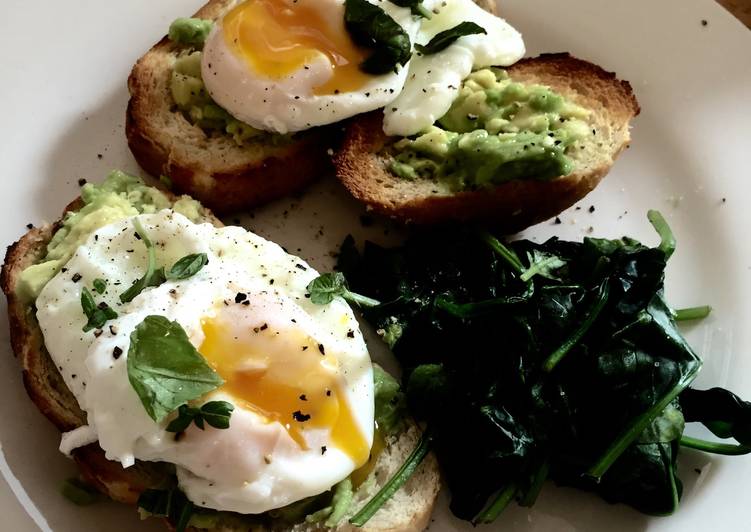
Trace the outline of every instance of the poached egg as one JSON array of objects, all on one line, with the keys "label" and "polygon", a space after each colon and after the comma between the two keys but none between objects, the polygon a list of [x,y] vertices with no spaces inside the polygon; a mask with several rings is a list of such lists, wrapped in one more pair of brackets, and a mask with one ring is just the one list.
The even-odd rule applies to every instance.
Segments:
[{"label": "poached egg", "polygon": [[[373,377],[370,359],[354,315],[345,301],[337,299],[325,306],[314,305],[305,297],[307,284],[318,275],[309,265],[276,245],[239,227],[216,228],[209,224],[195,224],[176,212],[168,210],[137,217],[156,248],[158,264],[171,264],[189,253],[207,253],[209,263],[193,276],[146,289],[128,303],[121,303],[118,296],[144,273],[148,259],[145,246],[136,235],[132,217],[106,226],[93,233],[42,291],[37,300],[37,316],[49,353],[87,416],[88,425],[63,438],[66,449],[98,440],[108,459],[131,467],[136,459],[175,463],[179,486],[197,506],[254,515],[325,491],[367,462],[374,435]],[[149,315],[160,315],[180,324],[194,346],[225,383],[200,399],[200,403],[221,400],[234,404],[229,429],[190,427],[178,437],[165,429],[175,415],[156,423],[148,414],[128,378],[127,359],[133,330]],[[102,330],[82,332],[86,319],[79,301],[83,287],[90,287],[95,279],[107,280],[106,292],[94,296],[117,311],[118,317],[107,322]]]},{"label": "poached egg", "polygon": [[277,133],[289,133],[336,122],[358,114],[384,108],[384,131],[389,135],[414,135],[425,129],[448,110],[463,80],[473,69],[513,64],[525,54],[522,36],[505,21],[480,8],[471,0],[425,0],[422,5],[433,14],[429,20],[413,15],[409,8],[400,7],[387,0],[370,0],[405,30],[412,44],[426,44],[433,36],[464,21],[472,21],[483,27],[487,33],[461,37],[443,51],[427,56],[414,52],[410,61],[387,74],[373,75],[361,71],[359,66],[372,51],[354,44],[344,25],[345,0],[246,0],[235,5],[215,26],[204,45],[201,69],[206,88],[214,100],[236,118],[256,128]]}]

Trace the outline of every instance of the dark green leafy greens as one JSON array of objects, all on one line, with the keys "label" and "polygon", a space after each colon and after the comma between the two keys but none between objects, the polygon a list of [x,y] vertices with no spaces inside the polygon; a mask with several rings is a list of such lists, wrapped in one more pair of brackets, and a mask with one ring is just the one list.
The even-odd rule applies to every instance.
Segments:
[{"label": "dark green leafy greens", "polygon": [[[675,465],[681,444],[715,452],[751,452],[751,406],[725,390],[701,392],[687,388],[702,365],[677,328],[674,311],[664,302],[663,285],[666,262],[675,249],[675,240],[664,218],[653,210],[648,216],[661,238],[655,249],[627,237],[612,240],[587,238],[582,242],[566,242],[553,238],[541,244],[523,240],[505,244],[490,234],[464,227],[418,232],[404,246],[388,249],[367,242],[361,255],[349,237],[342,247],[338,265],[353,289],[382,303],[362,310],[366,318],[380,331],[399,331],[391,337],[392,347],[404,370],[408,406],[416,418],[427,423],[433,435],[433,445],[452,491],[451,509],[458,517],[479,522],[492,522],[512,500],[530,507],[546,479],[598,493],[608,501],[626,503],[648,514],[670,514],[676,508],[683,489]],[[682,434],[686,422],[702,421],[720,438],[735,437],[741,445],[696,443]]]},{"label": "dark green leafy greens", "polygon": [[234,405],[225,401],[212,401],[204,404],[199,408],[190,406],[186,404],[181,405],[178,409],[178,416],[165,428],[169,432],[179,433],[184,431],[193,423],[203,431],[205,427],[204,422],[214,428],[225,429],[229,428],[231,414],[234,409]]},{"label": "dark green leafy greens", "polygon": [[474,22],[464,21],[449,29],[442,31],[437,34],[425,45],[416,44],[415,49],[424,55],[429,55],[437,53],[445,49],[461,37],[474,34],[487,34],[486,30]]},{"label": "dark green leafy greens", "polygon": [[378,75],[395,71],[398,65],[405,65],[411,57],[411,44],[409,36],[403,28],[381,8],[365,0],[345,0],[345,27],[356,44],[373,50],[372,54],[360,65],[360,69],[367,73]]},{"label": "dark green leafy greens", "polygon": [[429,10],[422,4],[422,0],[390,0],[390,2],[398,6],[403,7],[410,8],[413,15],[419,16],[427,19],[431,19],[431,14]]},{"label": "dark green leafy greens", "polygon": [[80,299],[83,311],[88,320],[82,330],[86,332],[96,329],[101,329],[107,321],[118,317],[117,312],[110,307],[107,303],[103,302],[97,304],[94,299],[90,291],[83,286]]},{"label": "dark green leafy greens", "polygon": [[129,381],[150,417],[159,422],[182,405],[198,398],[222,385],[224,381],[207,363],[203,356],[194,348],[182,327],[176,322],[171,322],[163,316],[149,315],[131,332],[127,361],[127,369]]},{"label": "dark green leafy greens", "polygon": [[176,487],[164,490],[152,489],[148,489],[142,492],[137,501],[137,505],[140,510],[151,516],[160,517],[164,517],[173,525],[176,532],[184,532],[195,510],[193,503],[189,501],[183,492]]}]

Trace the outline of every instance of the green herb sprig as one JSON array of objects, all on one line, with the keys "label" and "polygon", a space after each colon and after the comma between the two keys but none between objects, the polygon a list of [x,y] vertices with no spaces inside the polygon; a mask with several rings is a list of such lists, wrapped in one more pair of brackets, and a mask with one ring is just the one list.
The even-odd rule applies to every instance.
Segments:
[{"label": "green herb sprig", "polygon": [[164,268],[156,269],[156,251],[153,243],[152,243],[138,218],[134,218],[133,221],[137,234],[146,247],[148,256],[147,269],[144,275],[119,296],[122,303],[130,302],[146,288],[151,287],[158,286],[165,281]]},{"label": "green herb sprig", "polygon": [[341,272],[335,272],[331,273],[326,273],[321,275],[309,283],[307,290],[311,300],[315,305],[328,305],[336,296],[340,296],[349,302],[364,307],[373,307],[379,305],[379,301],[350,291],[345,277]]},{"label": "green herb sprig", "polygon": [[149,415],[154,421],[159,422],[182,405],[197,399],[221,386],[224,381],[208,364],[202,355],[194,348],[182,327],[176,322],[172,322],[163,316],[149,315],[139,324],[131,334],[127,362],[128,379]]},{"label": "green herb sprig", "polygon": [[190,254],[178,260],[166,273],[164,267],[157,268],[155,246],[146,233],[138,218],[134,218],[133,223],[136,229],[136,233],[147,249],[147,269],[144,275],[119,296],[122,303],[130,302],[148,287],[157,287],[167,281],[183,280],[189,278],[199,272],[209,262],[206,253]]},{"label": "green herb sprig", "polygon": [[179,433],[184,431],[193,423],[203,431],[206,424],[218,429],[225,429],[229,428],[231,414],[234,409],[234,405],[225,401],[212,401],[204,404],[199,408],[193,407],[186,404],[182,405],[178,408],[178,416],[165,428],[169,432]]},{"label": "green herb sprig", "polygon": [[177,261],[165,274],[166,279],[171,281],[182,280],[192,277],[202,269],[208,262],[208,256],[204,253],[199,253],[197,254],[191,254],[184,257]]},{"label": "green herb sprig", "polygon": [[96,329],[101,329],[107,321],[118,317],[117,312],[104,302],[97,304],[94,299],[90,291],[86,287],[82,287],[81,296],[80,300],[83,311],[88,320],[82,330],[86,332]]}]

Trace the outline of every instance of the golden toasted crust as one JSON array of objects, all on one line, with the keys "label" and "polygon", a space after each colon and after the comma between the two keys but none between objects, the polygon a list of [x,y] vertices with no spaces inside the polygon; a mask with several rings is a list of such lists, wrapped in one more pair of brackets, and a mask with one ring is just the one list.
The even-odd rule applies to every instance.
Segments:
[{"label": "golden toasted crust", "polygon": [[[42,333],[35,316],[37,310],[17,296],[15,291],[21,272],[44,257],[48,243],[60,225],[60,221],[32,229],[17,242],[8,248],[0,276],[0,285],[7,298],[12,349],[21,363],[24,383],[29,396],[45,416],[63,433],[86,424],[86,416],[71,393],[45,347]],[[118,463],[107,460],[104,452],[96,443],[74,450],[73,455],[83,478],[113,500],[134,505],[144,489],[162,486],[172,477],[167,464],[137,461],[135,465],[125,469]],[[431,453],[412,478],[366,526],[359,530],[366,532],[403,532],[423,530],[427,525],[440,484],[440,475],[435,457]],[[417,443],[421,431],[413,424],[379,456],[376,467],[378,483],[382,484],[393,475]],[[208,210],[202,210],[202,219],[218,227],[223,224]],[[353,511],[362,506],[374,493],[358,493]],[[310,532],[322,528],[316,525],[300,524],[293,528],[300,532]],[[273,523],[268,527],[262,526],[254,527],[256,531],[290,529]],[[212,532],[246,532],[245,528],[219,527]],[[83,204],[78,198],[63,211],[79,209]],[[355,531],[354,527],[345,522],[337,530]],[[167,193],[172,202],[178,198]]]},{"label": "golden toasted crust", "polygon": [[[63,433],[86,424],[86,415],[80,408],[77,401],[65,384],[63,379],[45,347],[42,334],[35,317],[35,310],[17,296],[15,290],[21,272],[44,257],[47,244],[60,226],[59,222],[32,229],[17,242],[8,247],[0,276],[0,285],[7,298],[11,345],[21,364],[24,385],[29,396],[43,414]],[[132,468],[124,469],[117,463],[108,461],[98,444],[91,444],[73,451],[73,457],[85,479],[113,500],[133,504],[144,489],[162,484],[168,477],[164,467],[157,464],[137,462]],[[82,204],[79,198],[66,207],[65,212],[80,208]],[[220,223],[216,218],[211,217],[212,222]]]},{"label": "golden toasted crust", "polygon": [[517,81],[547,85],[574,102],[592,111],[601,146],[596,156],[578,161],[572,174],[546,181],[530,179],[510,181],[490,189],[450,193],[428,180],[408,181],[393,175],[387,168],[389,157],[384,149],[395,140],[382,133],[382,112],[374,112],[357,118],[349,123],[342,146],[334,158],[338,178],[355,197],[377,212],[405,222],[428,224],[448,221],[482,220],[508,232],[517,231],[558,214],[591,191],[607,173],[616,158],[629,142],[629,121],[641,111],[629,83],[595,65],[566,54],[546,54],[535,58],[525,59],[508,68],[510,76]]},{"label": "golden toasted crust", "polygon": [[[131,151],[142,168],[154,177],[164,175],[170,178],[176,191],[191,195],[216,212],[223,213],[254,207],[299,190],[320,176],[332,170],[328,153],[333,133],[331,129],[320,128],[300,134],[296,141],[279,146],[263,141],[251,142],[241,148],[227,135],[207,135],[198,127],[191,124],[179,111],[175,111],[169,85],[172,70],[179,48],[165,37],[135,63],[128,80],[130,96],[126,117],[126,133]],[[209,0],[194,16],[207,19],[217,19],[234,5],[237,0]]]}]

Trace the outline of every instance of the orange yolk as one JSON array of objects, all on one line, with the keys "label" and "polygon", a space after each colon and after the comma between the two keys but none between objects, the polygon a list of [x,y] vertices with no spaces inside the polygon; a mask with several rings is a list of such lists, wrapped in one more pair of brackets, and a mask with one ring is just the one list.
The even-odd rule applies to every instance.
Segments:
[{"label": "orange yolk", "polygon": [[351,479],[353,486],[356,489],[365,482],[370,474],[374,469],[380,455],[386,449],[386,443],[384,438],[380,431],[377,428],[374,433],[373,443],[367,462],[351,473]]},{"label": "orange yolk", "polygon": [[350,457],[358,468],[368,461],[370,446],[357,424],[342,389],[341,380],[336,371],[337,361],[333,355],[320,353],[318,344],[308,337],[303,337],[294,353],[281,352],[272,354],[261,352],[252,340],[252,334],[274,334],[275,331],[254,329],[248,331],[248,337],[233,336],[231,329],[216,319],[210,318],[201,321],[205,338],[199,351],[226,382],[220,389],[233,397],[238,405],[265,417],[270,422],[279,422],[301,448],[308,449],[303,434],[306,429],[329,428],[331,443]]},{"label": "orange yolk", "polygon": [[321,95],[355,90],[362,87],[370,77],[359,69],[359,65],[367,56],[366,52],[355,45],[345,29],[343,17],[325,17],[310,4],[316,0],[292,2],[288,0],[249,0],[233,8],[224,19],[223,28],[226,45],[256,71],[272,79],[282,78],[305,66],[321,54],[329,58],[334,73],[326,83],[314,88],[314,94]]}]

